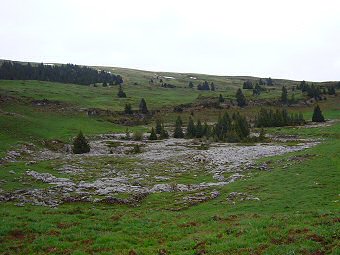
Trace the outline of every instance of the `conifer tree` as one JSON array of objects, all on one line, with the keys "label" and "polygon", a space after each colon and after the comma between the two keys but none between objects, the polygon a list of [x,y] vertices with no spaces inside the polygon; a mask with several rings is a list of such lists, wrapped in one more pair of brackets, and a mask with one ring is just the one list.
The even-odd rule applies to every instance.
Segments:
[{"label": "conifer tree", "polygon": [[253,95],[256,96],[260,95],[261,93],[262,88],[261,87],[257,82],[253,91]]},{"label": "conifer tree", "polygon": [[249,125],[245,117],[242,116],[238,113],[234,115],[233,122],[233,128],[232,128],[236,133],[240,139],[242,139],[248,137],[250,133],[249,126]]},{"label": "conifer tree", "polygon": [[187,128],[186,137],[189,138],[194,138],[196,136],[195,127],[194,123],[191,117],[190,115]]},{"label": "conifer tree", "polygon": [[157,140],[157,135],[153,127],[151,130],[151,132],[149,138],[149,140]]},{"label": "conifer tree", "polygon": [[206,81],[205,80],[202,86],[202,89],[205,90],[210,90],[209,83]]},{"label": "conifer tree", "polygon": [[188,86],[190,87],[188,88],[193,88],[194,86],[193,82],[191,81],[190,81]]},{"label": "conifer tree", "polygon": [[164,127],[164,125],[162,125],[161,128],[160,135],[160,139],[168,139],[169,138],[169,134],[168,133]]},{"label": "conifer tree", "polygon": [[325,122],[325,120],[321,110],[319,106],[320,105],[316,105],[314,109],[313,115],[312,117],[312,121],[315,122]]},{"label": "conifer tree", "polygon": [[207,138],[210,137],[210,136],[211,131],[209,126],[206,121],[203,126],[203,131],[202,136]]},{"label": "conifer tree", "polygon": [[197,123],[195,129],[196,138],[201,138],[203,135],[203,127],[200,120],[198,118]]},{"label": "conifer tree", "polygon": [[300,125],[305,123],[305,121],[302,113],[300,112],[298,115],[298,124]]},{"label": "conifer tree", "polygon": [[128,103],[126,104],[125,105],[124,113],[127,114],[132,114],[133,113],[132,109],[131,104]]},{"label": "conifer tree", "polygon": [[146,100],[145,102],[144,98],[142,98],[139,105],[139,109],[141,113],[146,114],[148,113],[147,105],[146,104]]},{"label": "conifer tree", "polygon": [[225,100],[223,96],[222,95],[221,93],[219,96],[219,103],[223,103]]},{"label": "conifer tree", "polygon": [[73,145],[73,153],[78,154],[88,153],[90,151],[90,147],[87,141],[82,132],[81,130],[75,139],[74,138]]},{"label": "conifer tree", "polygon": [[246,99],[241,89],[239,88],[237,91],[236,95],[236,99],[238,106],[242,107],[246,105]]},{"label": "conifer tree", "polygon": [[120,84],[117,95],[119,98],[126,98],[126,94],[123,90],[121,85]]},{"label": "conifer tree", "polygon": [[222,128],[222,132],[224,136],[229,130],[230,132],[231,126],[231,120],[228,113],[226,112],[225,112],[222,118],[221,122]]},{"label": "conifer tree", "polygon": [[155,130],[156,134],[160,134],[162,129],[162,123],[160,119],[156,119],[156,125]]},{"label": "conifer tree", "polygon": [[180,117],[181,116],[178,116],[175,124],[174,137],[175,138],[183,138],[184,136],[184,134],[182,128],[182,121]]},{"label": "conifer tree", "polygon": [[225,139],[227,142],[231,143],[235,143],[240,142],[240,138],[236,131],[233,129],[227,133]]},{"label": "conifer tree", "polygon": [[221,116],[219,114],[218,120],[214,127],[213,132],[213,137],[214,135],[217,140],[222,140],[224,135],[223,128],[223,124]]},{"label": "conifer tree", "polygon": [[283,104],[287,104],[288,100],[287,88],[286,90],[285,86],[282,86],[281,101]]},{"label": "conifer tree", "polygon": [[259,134],[259,140],[261,141],[265,141],[266,137],[265,136],[265,131],[262,127]]},{"label": "conifer tree", "polygon": [[215,86],[213,82],[211,82],[210,86],[210,90],[213,91],[215,91]]},{"label": "conifer tree", "polygon": [[268,86],[272,86],[273,84],[273,82],[270,76],[267,80],[266,78],[266,82]]}]

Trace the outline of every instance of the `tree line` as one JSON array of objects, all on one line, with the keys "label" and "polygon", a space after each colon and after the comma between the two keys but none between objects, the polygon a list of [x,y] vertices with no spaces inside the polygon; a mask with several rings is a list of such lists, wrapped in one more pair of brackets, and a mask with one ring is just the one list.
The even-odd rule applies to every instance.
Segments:
[{"label": "tree line", "polygon": [[309,98],[313,98],[316,100],[320,100],[322,99],[321,95],[336,95],[336,86],[329,86],[322,88],[319,85],[309,84],[305,81],[301,81],[299,85],[295,88],[302,91],[303,92],[306,93]]},{"label": "tree line", "polygon": [[[149,112],[149,110],[148,110],[146,102],[144,98],[142,98],[139,104],[139,112],[143,114],[148,114]],[[133,114],[132,105],[129,103],[127,103],[125,104],[124,113],[129,115]]]},{"label": "tree line", "polygon": [[16,62],[8,61],[4,61],[0,67],[0,79],[5,80],[31,80],[48,81],[66,83],[70,83],[84,85],[88,85],[98,83],[102,83],[105,85],[120,85],[124,82],[121,76],[112,74],[103,70],[99,71],[89,67],[76,65],[72,64],[60,65],[46,65],[42,63],[35,65],[27,64],[23,64]]},{"label": "tree line", "polygon": [[[203,83],[199,83],[197,86],[197,90],[211,91],[215,91],[215,86],[214,82],[209,83],[208,81],[204,81]],[[189,88],[194,88],[194,84],[191,80],[188,85]]]},{"label": "tree line", "polygon": [[270,109],[261,108],[255,118],[255,126],[258,127],[277,127],[290,126],[301,125],[305,124],[305,121],[302,113],[291,113],[290,115],[286,109],[278,109],[274,111]]},{"label": "tree line", "polygon": [[[186,128],[183,127],[183,122],[180,116],[177,117],[173,133],[173,138],[185,138],[189,139],[196,138],[211,138],[215,141],[224,142],[238,142],[246,140],[249,136],[250,132],[250,126],[246,118],[238,113],[234,113],[231,117],[226,111],[223,116],[219,116],[218,121],[212,125],[208,125],[207,122],[202,123],[199,118],[196,122],[196,124],[190,115]],[[151,129],[151,132],[149,138],[150,140],[165,139],[169,137],[169,136],[165,129],[163,124],[158,120],[156,123],[156,127]],[[156,135],[159,134],[159,137]]]},{"label": "tree line", "polygon": [[[262,108],[258,113],[255,119],[255,127],[262,127],[258,137],[250,137],[250,124],[245,117],[236,112],[230,116],[227,111],[221,116],[219,116],[217,122],[212,125],[208,125],[207,122],[202,123],[199,118],[195,123],[190,115],[186,128],[183,128],[183,122],[180,116],[177,117],[173,133],[173,138],[185,138],[189,139],[196,138],[204,138],[211,139],[217,142],[228,142],[232,143],[239,142],[261,142],[267,140],[263,127],[278,127],[290,125],[301,125],[305,123],[302,113],[288,114],[287,109],[276,110],[275,112],[271,109],[269,110]],[[169,134],[160,118],[156,120],[156,126],[151,128],[150,134],[148,140],[169,139]],[[88,142],[81,131],[73,141],[73,153],[78,154],[90,152],[90,146]],[[322,122],[326,121],[318,104],[314,108],[312,119],[313,122]],[[136,133],[134,140],[140,140],[144,139],[142,133]],[[138,144],[134,149],[134,153],[138,153],[141,151]],[[146,105],[145,100],[141,99],[140,108]],[[130,134],[127,130],[127,138]]]}]

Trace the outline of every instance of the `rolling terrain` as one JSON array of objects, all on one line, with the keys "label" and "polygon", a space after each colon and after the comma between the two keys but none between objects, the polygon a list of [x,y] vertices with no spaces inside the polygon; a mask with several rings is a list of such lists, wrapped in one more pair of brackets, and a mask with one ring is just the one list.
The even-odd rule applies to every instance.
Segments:
[{"label": "rolling terrain", "polygon": [[[0,80],[0,254],[240,254],[340,254],[340,209],[339,205],[340,165],[340,93],[325,96],[326,100],[313,101],[295,87],[301,82],[273,78],[273,85],[263,85],[267,89],[257,96],[253,96],[252,90],[243,90],[249,105],[240,109],[235,103],[235,92],[246,81],[258,82],[260,78],[153,72],[113,67],[93,67],[121,75],[124,81],[122,86],[127,98],[117,98],[118,85],[104,87],[100,84],[90,86],[31,80]],[[148,133],[157,119],[161,119],[172,137],[176,116],[181,116],[186,127],[189,117],[214,124],[220,114],[239,112],[251,120],[262,106],[274,109],[283,107],[279,102],[282,86],[287,87],[289,99],[294,94],[295,101],[286,107],[289,112],[302,112],[308,124],[301,126],[273,127],[265,129],[269,141],[230,144],[198,139],[171,139],[148,141]],[[73,140],[81,129],[91,144],[91,153],[74,155],[69,150]],[[323,123],[311,123],[313,108],[317,102],[320,106],[327,121]],[[146,117],[138,113],[140,99],[145,98],[150,114]],[[197,90],[196,86],[205,81],[214,82],[215,91]],[[124,114],[125,104],[132,104],[133,116]],[[136,141],[131,137],[144,131],[145,139]],[[131,150],[137,144],[141,146],[141,153],[135,154]],[[315,83],[315,85],[327,86],[336,82]],[[217,104],[220,93],[226,101]],[[251,133],[257,134],[260,130],[252,126]],[[176,87],[161,87],[163,82]],[[193,88],[188,87],[191,80],[194,84]]]}]

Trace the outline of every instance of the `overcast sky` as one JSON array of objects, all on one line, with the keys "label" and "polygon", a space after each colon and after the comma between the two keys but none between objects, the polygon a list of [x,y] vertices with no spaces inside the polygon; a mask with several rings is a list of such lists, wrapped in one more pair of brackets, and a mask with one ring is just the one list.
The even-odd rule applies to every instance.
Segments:
[{"label": "overcast sky", "polygon": [[98,0],[94,1],[74,0],[0,0],[1,5],[0,24],[0,58],[5,59],[42,62],[51,62],[115,66],[157,71],[192,72],[225,75],[247,75],[277,78],[287,78],[299,80],[340,80],[340,0],[322,0],[318,1],[308,0],[239,0],[229,1],[205,0],[128,0],[112,1]]}]

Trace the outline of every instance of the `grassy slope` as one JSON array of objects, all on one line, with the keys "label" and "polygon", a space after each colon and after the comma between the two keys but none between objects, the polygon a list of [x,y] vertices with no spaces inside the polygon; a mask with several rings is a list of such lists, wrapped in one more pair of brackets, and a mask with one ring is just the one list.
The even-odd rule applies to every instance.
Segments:
[{"label": "grassy slope", "polygon": [[[117,86],[109,88],[85,86],[35,81],[0,81],[0,92],[10,95],[29,97],[35,99],[42,99],[46,98],[50,100],[59,100],[79,107],[90,108],[92,107],[117,111],[123,110],[126,103],[131,103],[134,109],[138,109],[139,103],[142,97],[146,97],[148,106],[151,109],[159,108],[163,106],[166,106],[192,102],[200,94],[204,94],[204,92],[200,92],[196,90],[184,89],[185,88],[170,89],[155,87],[147,85],[143,86],[137,85],[124,85],[124,90],[128,97],[121,99],[116,97],[118,90]],[[212,92],[208,94],[217,94]]]},{"label": "grassy slope", "polygon": [[[331,139],[324,143],[307,151],[274,158],[273,170],[269,172],[253,171],[250,178],[232,184],[220,189],[221,196],[214,200],[178,212],[168,211],[176,205],[174,201],[179,194],[151,194],[140,207],[135,208],[116,205],[94,206],[83,204],[63,205],[58,210],[31,206],[19,207],[9,204],[0,208],[2,223],[0,230],[2,245],[0,249],[3,253],[30,254],[45,254],[49,252],[56,254],[126,254],[133,249],[139,254],[157,254],[159,249],[164,249],[170,254],[196,254],[203,250],[212,254],[339,254],[340,219],[338,190],[340,165],[340,143],[338,135],[340,131],[340,124],[324,130]],[[232,191],[245,192],[261,197],[261,201],[248,201],[231,204],[226,201],[227,194]],[[318,155],[301,162],[296,162],[287,169],[282,169],[282,163],[275,163],[277,159],[285,159],[289,156],[306,154],[306,153]],[[3,169],[3,174],[12,169],[20,169],[25,166],[14,164]],[[289,129],[289,133],[302,131]],[[315,135],[323,135],[318,130]]]},{"label": "grassy slope", "polygon": [[[211,254],[321,254],[325,253],[340,254],[338,237],[340,236],[338,190],[339,182],[340,124],[332,127],[311,129],[274,129],[270,132],[304,135],[310,137],[323,137],[328,139],[326,143],[307,151],[318,156],[284,169],[278,164],[274,165],[274,170],[270,172],[253,172],[251,178],[235,183],[220,189],[221,195],[218,199],[178,212],[168,211],[174,206],[174,199],[180,194],[155,194],[148,197],[141,207],[133,208],[122,206],[96,206],[81,204],[63,205],[58,210],[32,206],[18,207],[10,203],[0,207],[0,253],[7,254],[82,254],[86,253],[119,254],[127,254],[132,248],[139,254],[157,254],[159,249],[166,249],[169,254],[194,254],[204,250]],[[149,86],[150,73],[139,71],[117,69],[117,73],[127,76],[125,87],[128,99],[117,99],[115,95],[118,88],[93,88],[82,86],[31,81],[0,81],[0,94],[39,99],[59,100],[75,108],[96,107],[106,109],[121,110],[126,102],[131,102],[136,110],[141,97],[145,97],[150,108],[190,102],[203,92],[184,88],[187,78],[177,84],[181,88],[167,89]],[[89,118],[83,113],[42,110],[31,105],[19,103],[1,104],[1,111],[16,113],[16,115],[0,114],[0,151],[8,150],[9,146],[20,141],[33,141],[41,139],[70,139],[80,128],[87,134],[124,131],[125,127],[119,126],[94,118]],[[14,169],[20,177],[28,168],[22,163],[15,163],[2,167],[0,174],[0,179],[7,181],[6,189],[25,187],[9,171]],[[236,88],[241,86],[242,80],[210,77],[225,96],[233,95]],[[260,202],[253,201],[241,202],[232,205],[226,202],[226,195],[231,191],[248,192],[261,198]],[[322,103],[326,118],[340,118],[339,97]],[[35,170],[44,172],[48,171],[55,174],[48,161],[38,165]],[[217,117],[218,111],[198,113],[202,119],[208,115]],[[307,118],[311,118],[311,109],[301,108],[306,114]],[[278,96],[280,91],[277,90],[264,97]],[[176,117],[171,113],[167,118],[171,121]],[[204,93],[218,95],[220,91]],[[40,183],[33,183],[33,187],[40,187]],[[176,76],[167,72],[164,76]],[[202,80],[209,78],[201,75]],[[132,85],[136,81],[140,85]]]}]

